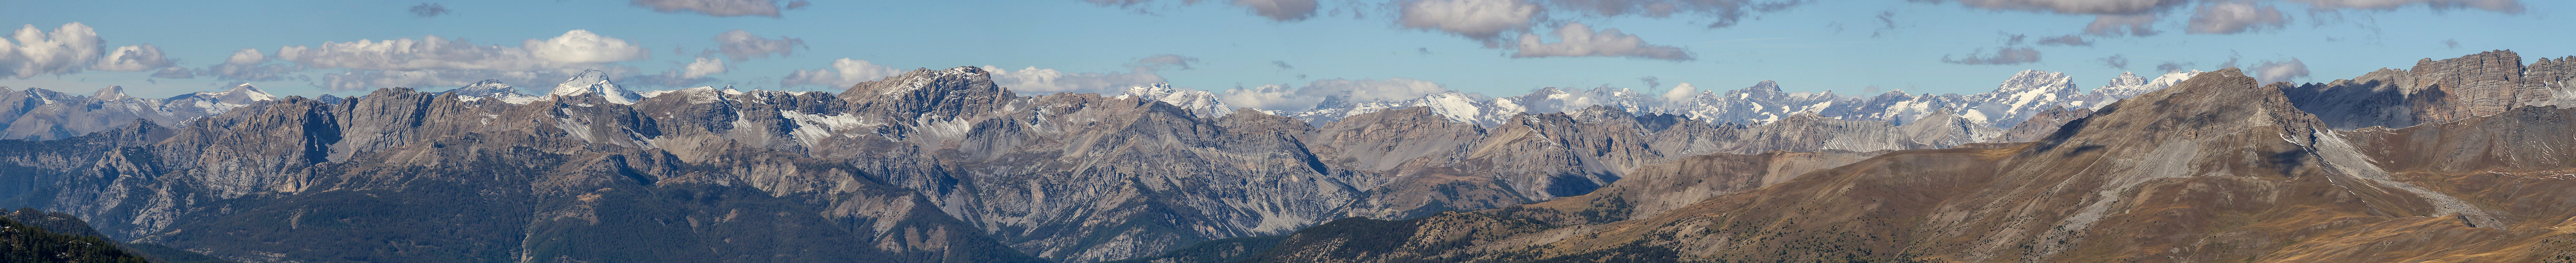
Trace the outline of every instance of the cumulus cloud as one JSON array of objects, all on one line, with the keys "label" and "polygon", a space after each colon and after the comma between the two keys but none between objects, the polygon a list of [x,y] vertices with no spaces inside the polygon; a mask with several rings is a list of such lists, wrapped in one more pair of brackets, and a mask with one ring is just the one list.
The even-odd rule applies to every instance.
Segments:
[{"label": "cumulus cloud", "polygon": [[2190,19],[2186,33],[2197,34],[2232,34],[2255,31],[2278,29],[2287,23],[2287,19],[2279,10],[2267,5],[2258,5],[2242,2],[2225,2],[2203,5]]},{"label": "cumulus cloud", "polygon": [[780,17],[780,5],[772,0],[632,0],[631,5],[651,8],[657,12],[670,13],[696,13],[720,17],[743,16],[757,16]]},{"label": "cumulus cloud", "polygon": [[357,90],[375,87],[406,86],[441,86],[460,85],[485,79],[499,79],[516,83],[541,83],[540,79],[562,76],[587,69],[632,71],[610,67],[602,63],[650,58],[645,49],[626,41],[581,30],[573,30],[554,38],[525,40],[522,47],[480,45],[461,39],[448,39],[432,35],[416,40],[407,38],[381,41],[326,42],[317,46],[289,46],[280,48],[275,58],[307,68],[325,69],[338,68],[353,70],[326,77],[326,88],[334,90]]},{"label": "cumulus cloud", "polygon": [[2255,77],[2264,83],[2283,82],[2301,78],[2306,78],[2311,73],[2300,59],[2292,58],[2285,61],[2263,61],[2257,64],[2250,70],[2257,74]]},{"label": "cumulus cloud", "polygon": [[2420,5],[2435,9],[2447,9],[2470,8],[2487,10],[2505,13],[2521,13],[2526,7],[2518,0],[2291,0],[2298,2],[2304,2],[2320,8],[2345,8],[2383,10],[2389,10],[2411,5]]},{"label": "cumulus cloud", "polygon": [[1222,100],[1233,106],[1286,111],[1299,111],[1311,109],[1329,98],[1340,97],[1346,102],[1355,103],[1405,100],[1448,91],[1442,86],[1434,82],[1405,78],[1351,80],[1345,79],[1330,79],[1313,81],[1303,87],[1292,88],[1282,85],[1265,85],[1257,87],[1229,89],[1220,95]]},{"label": "cumulus cloud", "polygon": [[723,60],[713,58],[699,57],[693,62],[685,65],[682,70],[681,76],[685,78],[698,78],[713,74],[723,73],[727,71],[727,67]]},{"label": "cumulus cloud", "polygon": [[31,24],[23,26],[5,40],[0,40],[0,73],[22,79],[30,78],[40,74],[60,75],[80,72],[98,59],[101,53],[102,41],[97,35],[93,28],[77,22],[62,25],[49,32],[40,29]]},{"label": "cumulus cloud", "polygon": [[1669,102],[1680,102],[1689,100],[1701,92],[1693,85],[1687,82],[1681,82],[1660,96],[1662,98]]},{"label": "cumulus cloud", "polygon": [[156,78],[170,78],[177,79],[194,78],[195,76],[194,70],[180,67],[166,67],[156,71],[149,76]]},{"label": "cumulus cloud", "polygon": [[1140,86],[1166,82],[1164,78],[1149,71],[1100,73],[1094,72],[1068,72],[1052,69],[1029,67],[1018,70],[1009,70],[990,65],[979,67],[991,73],[996,84],[1022,94],[1045,94],[1070,92],[1081,93],[1103,93],[1120,91],[1128,87]]},{"label": "cumulus cloud", "polygon": [[408,12],[423,18],[434,17],[450,13],[450,10],[444,7],[443,5],[435,3],[423,3],[409,8]]},{"label": "cumulus cloud", "polygon": [[[556,71],[514,71],[471,69],[420,70],[366,70],[352,69],[341,72],[323,74],[319,80],[325,88],[338,91],[359,90],[369,87],[445,87],[460,86],[487,79],[499,80],[505,83],[557,83],[569,78],[571,73]],[[609,68],[602,71],[619,72],[612,75],[633,71],[627,68]]]},{"label": "cumulus cloud", "polygon": [[800,39],[782,36],[775,39],[764,38],[754,35],[743,30],[732,30],[717,35],[715,39],[718,44],[718,49],[714,52],[726,55],[730,60],[739,61],[760,58],[766,58],[772,54],[782,57],[791,55],[795,48],[804,47],[805,43]]},{"label": "cumulus cloud", "polygon": [[1489,46],[1499,46],[1505,32],[1526,31],[1540,19],[1542,8],[1538,5],[1518,0],[1416,0],[1402,5],[1398,21],[1399,25],[1408,28],[1441,31],[1484,42]]},{"label": "cumulus cloud", "polygon": [[1221,92],[1220,99],[1231,106],[1246,108],[1287,111],[1300,111],[1313,108],[1320,98],[1299,96],[1294,89],[1283,85],[1271,84],[1248,88],[1239,87]]},{"label": "cumulus cloud", "polygon": [[287,74],[301,70],[294,66],[281,63],[270,63],[272,59],[259,50],[246,48],[233,53],[225,62],[197,71],[224,80],[247,81],[271,81],[284,80],[292,77]]},{"label": "cumulus cloud", "polygon": [[1560,41],[1556,43],[1543,43],[1540,36],[1533,34],[1525,34],[1519,38],[1518,51],[1512,57],[1519,58],[1550,57],[1584,57],[1588,56],[1617,57],[1679,61],[1690,61],[1695,59],[1689,52],[1679,47],[1648,44],[1639,37],[1623,33],[1617,29],[1605,28],[1596,32],[1586,25],[1579,23],[1568,23],[1558,28],[1554,33]]},{"label": "cumulus cloud", "polygon": [[[1696,14],[1711,19],[1705,26],[1712,28],[1728,27],[1737,24],[1742,18],[1756,13],[1783,10],[1807,2],[1794,0],[1778,1],[1734,0],[1546,0],[1547,5],[1556,9],[1574,11],[1596,16],[1609,17],[1632,15],[1660,18],[1668,17],[1678,14]],[[1881,19],[1887,18],[1893,13],[1883,13]]]},{"label": "cumulus cloud", "polygon": [[2123,35],[2140,36],[2152,36],[2161,32],[2153,29],[2153,23],[2159,19],[2153,15],[2100,15],[2092,22],[2086,26],[2086,33],[2104,36],[2119,36]]},{"label": "cumulus cloud", "polygon": [[523,42],[523,46],[534,56],[560,63],[597,63],[644,59],[649,58],[649,52],[644,48],[621,39],[598,35],[586,30],[572,30],[555,38],[543,40],[530,39]]},{"label": "cumulus cloud", "polygon": [[876,64],[865,60],[842,58],[833,62],[829,68],[809,70],[797,70],[791,73],[781,80],[780,87],[813,86],[818,85],[830,88],[844,88],[861,82],[877,80],[903,73],[895,68]]},{"label": "cumulus cloud", "polygon": [[636,86],[678,87],[690,87],[705,83],[716,82],[720,80],[706,76],[727,72],[729,68],[723,59],[707,57],[696,57],[693,62],[680,64],[680,67],[657,74],[630,76],[618,79],[620,84]]},{"label": "cumulus cloud", "polygon": [[156,70],[170,67],[176,62],[164,56],[161,50],[151,44],[143,44],[132,46],[123,46],[106,53],[91,69],[113,71],[137,71]]},{"label": "cumulus cloud", "polygon": [[2041,45],[2066,46],[2092,46],[2094,42],[2077,35],[2065,35],[2063,36],[2041,38],[2035,43]]},{"label": "cumulus cloud", "polygon": [[1316,13],[1318,6],[1316,0],[1237,0],[1232,3],[1249,8],[1253,14],[1279,21],[1294,21],[1303,20],[1311,17]]},{"label": "cumulus cloud", "polygon": [[2063,14],[2119,15],[2131,15],[2151,13],[2187,4],[2190,0],[1956,0],[1961,4],[1972,7],[1987,9],[2062,13]]},{"label": "cumulus cloud", "polygon": [[1981,49],[1966,56],[1966,58],[1956,59],[1949,55],[1945,55],[1941,61],[1947,63],[1975,65],[2013,65],[2037,62],[2041,59],[2040,52],[2028,47],[2006,47],[1998,49],[1995,53],[1987,54]]}]

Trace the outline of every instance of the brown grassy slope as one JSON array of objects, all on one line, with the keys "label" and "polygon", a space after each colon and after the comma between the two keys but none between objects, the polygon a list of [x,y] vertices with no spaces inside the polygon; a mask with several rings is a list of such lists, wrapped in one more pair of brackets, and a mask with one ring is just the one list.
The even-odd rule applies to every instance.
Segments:
[{"label": "brown grassy slope", "polygon": [[[1453,213],[1409,222],[1412,235],[1373,237],[1407,241],[1355,248],[1335,240],[1360,240],[1357,235],[1299,235],[1256,260],[1292,261],[1383,262],[1414,260],[1566,261],[1669,260],[1702,261],[1871,261],[2228,262],[2251,261],[2361,262],[2433,260],[2534,260],[2531,248],[2553,233],[2514,209],[2498,209],[2489,198],[2453,190],[2461,187],[2424,183],[2405,168],[2391,176],[2368,160],[2391,158],[2360,153],[2384,144],[2346,142],[2311,116],[2290,106],[2276,87],[2261,86],[2235,69],[2201,75],[2169,89],[2122,101],[2039,142],[1996,148],[1900,151],[1809,174],[1779,184],[1716,198],[1644,218],[1597,224],[1522,225],[1529,219]],[[1584,198],[1568,198],[1527,207],[1586,206]],[[1333,224],[1300,233],[1332,233]],[[1509,208],[1484,213],[1509,215],[1518,212]]]}]

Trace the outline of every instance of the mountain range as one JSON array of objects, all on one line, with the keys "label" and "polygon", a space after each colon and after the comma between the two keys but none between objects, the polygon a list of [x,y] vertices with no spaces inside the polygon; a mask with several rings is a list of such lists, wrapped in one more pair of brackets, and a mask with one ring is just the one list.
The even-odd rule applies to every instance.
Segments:
[{"label": "mountain range", "polygon": [[[1086,261],[1156,258],[1268,235],[1271,245],[1234,247],[1227,258],[1264,261],[1799,260],[1927,261],[2282,260],[2523,259],[2538,255],[2488,252],[2547,248],[2559,209],[2543,181],[2573,160],[2545,145],[2572,143],[2556,103],[2574,98],[2565,58],[2524,65],[2509,51],[2495,51],[2326,83],[2263,85],[2235,70],[2120,77],[2087,92],[2062,73],[2022,71],[1987,93],[1918,95],[1895,91],[1870,97],[1788,93],[1770,81],[1726,92],[1543,89],[1513,98],[1451,92],[1398,101],[1359,101],[1347,95],[1295,112],[1230,107],[1210,92],[1151,85],[1110,93],[1017,94],[980,68],[919,69],[834,92],[747,91],[709,87],[635,93],[592,70],[536,96],[490,81],[438,92],[393,87],[354,97],[275,97],[248,85],[163,99],[129,98],[111,88],[86,97],[33,88],[0,92],[8,139],[0,144],[0,203],[77,214],[112,239],[157,244],[240,261]],[[2451,250],[2352,248],[2382,243],[2415,247],[2466,246]],[[2410,230],[2445,234],[2441,239],[2409,238]]]}]

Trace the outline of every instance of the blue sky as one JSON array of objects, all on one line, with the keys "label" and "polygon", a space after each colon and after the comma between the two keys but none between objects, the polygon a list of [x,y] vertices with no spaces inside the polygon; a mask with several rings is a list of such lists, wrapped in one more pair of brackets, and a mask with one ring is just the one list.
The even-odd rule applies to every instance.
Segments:
[{"label": "blue sky", "polygon": [[[1972,0],[1938,1],[1872,0],[1783,2],[1759,0],[1341,0],[857,1],[795,2],[759,0],[380,1],[0,1],[0,26],[30,26],[50,35],[75,22],[96,35],[94,60],[107,60],[119,47],[149,45],[161,54],[131,65],[111,66],[92,61],[31,62],[29,54],[53,55],[13,36],[17,57],[0,56],[0,86],[35,87],[82,93],[113,84],[146,98],[217,89],[247,82],[281,95],[359,94],[392,85],[439,91],[481,79],[499,79],[538,92],[580,69],[605,69],[635,90],[731,85],[746,89],[837,91],[851,82],[880,77],[890,69],[994,66],[1021,92],[1097,91],[1157,81],[1211,91],[1258,87],[1311,88],[1319,80],[1419,80],[1450,89],[1496,95],[1520,94],[1539,87],[1618,87],[1657,92],[1687,81],[1702,89],[1734,89],[1776,79],[1787,90],[1858,95],[1895,88],[1917,93],[1972,93],[1989,90],[2018,70],[2066,71],[2088,89],[2124,71],[2160,74],[2159,66],[2212,71],[2230,62],[2249,68],[2273,61],[2275,80],[2314,82],[2348,78],[2382,67],[2407,68],[2420,58],[2447,58],[2495,49],[2513,49],[2530,59],[2576,55],[2576,27],[2558,16],[2576,7],[2564,1],[2470,0]],[[431,35],[480,47],[444,51],[476,61],[424,60],[416,56],[349,51],[284,59],[282,47],[321,48],[365,40],[424,40]],[[2153,35],[2089,30],[2105,17],[2151,17]],[[245,48],[267,57],[243,66],[265,66],[264,75],[214,72]],[[719,33],[745,31],[760,41],[733,43],[745,47],[793,47],[783,50],[752,48],[735,57],[719,51]],[[1263,16],[1252,4],[1311,3],[1317,7],[1300,17]],[[1641,42],[1561,43],[1569,26],[1609,41],[1625,35]],[[566,49],[536,52],[532,42],[578,38],[573,29],[612,41],[562,41]],[[1526,17],[1503,11],[1503,21],[1468,10],[1510,10],[1528,6]],[[2041,44],[2041,38],[2078,37],[2089,45]],[[1659,3],[1682,8],[1658,18],[1648,12]],[[1727,13],[1739,14],[1732,25],[1710,27]],[[1600,3],[1637,3],[1631,9],[1601,9]],[[413,13],[429,3],[446,12]],[[1517,46],[1533,36],[1541,46],[1555,49]],[[2124,68],[2105,63],[2112,55],[2126,60]],[[705,59],[722,67],[686,68]],[[1744,3],[1747,7],[1693,3]]]}]

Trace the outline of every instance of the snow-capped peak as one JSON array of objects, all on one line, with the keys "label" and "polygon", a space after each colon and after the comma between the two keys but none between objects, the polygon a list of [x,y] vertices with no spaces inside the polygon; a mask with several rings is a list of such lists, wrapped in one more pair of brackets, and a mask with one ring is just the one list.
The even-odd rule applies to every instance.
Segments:
[{"label": "snow-capped peak", "polygon": [[1167,83],[1156,83],[1148,85],[1133,86],[1126,89],[1114,98],[1158,101],[1177,106],[1201,117],[1215,117],[1230,113],[1232,108],[1219,100],[1217,95],[1211,92],[1199,90],[1173,88]]},{"label": "snow-capped peak", "polygon": [[2130,72],[2124,71],[2117,77],[2109,81],[2109,83],[2105,86],[2132,86],[2143,85],[2147,83],[2147,79],[2138,76]]},{"label": "snow-capped peak", "polygon": [[247,83],[244,83],[231,90],[227,91],[228,95],[239,96],[250,102],[277,100],[277,97],[253,86]]},{"label": "snow-capped peak", "polygon": [[524,95],[512,86],[497,80],[484,80],[447,91],[446,93],[452,93],[461,96],[466,96],[470,97],[500,94]]},{"label": "snow-capped peak", "polygon": [[632,104],[643,98],[641,95],[612,83],[605,73],[597,70],[586,70],[560,84],[548,94],[552,96],[572,97],[595,93],[599,94],[609,102],[619,104]]},{"label": "snow-capped peak", "polygon": [[106,101],[113,101],[131,98],[133,98],[124,94],[122,86],[109,86],[96,91],[91,98]]},{"label": "snow-capped peak", "polygon": [[[2093,93],[2104,97],[2109,100],[2122,99],[2163,89],[2199,73],[2199,71],[2175,71],[2162,75],[2151,81],[2131,73],[2125,72],[2119,77],[2111,80],[2109,84],[2095,89]],[[2096,107],[2102,105],[2097,103]]]},{"label": "snow-capped peak", "polygon": [[209,113],[218,113],[260,102],[277,100],[277,97],[246,83],[228,90],[219,92],[198,92],[176,96],[166,100],[168,105],[178,108],[192,108],[205,109]]}]

